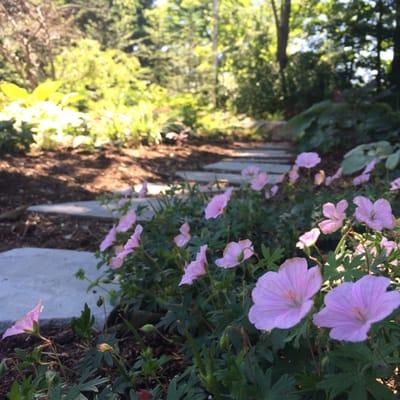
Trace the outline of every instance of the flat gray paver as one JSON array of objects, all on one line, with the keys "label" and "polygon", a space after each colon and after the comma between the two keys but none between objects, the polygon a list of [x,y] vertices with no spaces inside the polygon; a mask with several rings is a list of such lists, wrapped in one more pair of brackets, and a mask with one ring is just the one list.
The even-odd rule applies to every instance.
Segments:
[{"label": "flat gray paver", "polygon": [[254,165],[260,168],[260,170],[264,171],[268,173],[281,174],[288,172],[291,168],[291,165],[287,164],[275,164],[264,162],[266,163],[251,163],[244,161],[220,161],[220,162],[209,164],[203,167],[205,170],[222,171],[236,172],[240,172],[246,167],[250,165]]},{"label": "flat gray paver", "polygon": [[[71,215],[78,217],[89,217],[112,220],[118,218],[118,213],[115,211],[116,205],[103,205],[98,201],[92,200],[94,201],[82,201],[53,204],[36,205],[28,208],[28,211],[40,213],[57,214]],[[132,199],[132,208],[135,209],[145,206],[150,206],[142,211],[141,215],[138,216],[138,221],[147,221],[151,219],[154,214],[151,207],[156,207],[158,203],[157,199],[153,198],[148,198],[144,199]]]},{"label": "flat gray paver", "polygon": [[237,157],[233,158],[225,158],[220,161],[227,162],[227,161],[232,162],[237,162],[249,164],[261,163],[280,164],[293,164],[294,162],[293,158],[288,157],[276,158],[265,158],[241,157]]},{"label": "flat gray paver", "polygon": [[[230,184],[235,185],[239,185],[244,182],[244,178],[240,174],[226,173],[219,173],[208,171],[178,171],[176,174],[180,177],[186,180],[200,183],[204,183],[221,182]],[[274,184],[280,175],[278,174],[270,174],[269,179],[270,177],[269,183]]]},{"label": "flat gray paver", "polygon": [[259,149],[249,149],[235,149],[233,153],[233,157],[238,158],[253,158],[268,159],[272,158],[277,159],[293,159],[293,153],[289,152],[285,150],[274,150],[258,148]]},{"label": "flat gray paver", "polygon": [[[105,320],[105,307],[99,308],[96,304],[98,297],[102,295],[107,298],[106,293],[96,287],[97,293],[87,291],[89,281],[79,280],[73,275],[82,267],[87,277],[93,280],[99,277],[100,273],[96,267],[97,261],[93,253],[80,251],[33,248],[20,248],[0,253],[0,331],[3,331],[33,308],[41,300],[45,308],[40,319],[45,323],[53,323],[58,324],[79,316],[86,301],[97,321],[97,326],[103,325]],[[107,312],[111,311],[109,304],[106,308]]]}]

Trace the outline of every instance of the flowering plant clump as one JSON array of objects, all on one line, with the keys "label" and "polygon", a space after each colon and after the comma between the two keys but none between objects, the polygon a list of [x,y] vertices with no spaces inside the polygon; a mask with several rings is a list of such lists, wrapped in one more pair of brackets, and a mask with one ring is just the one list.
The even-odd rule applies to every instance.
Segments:
[{"label": "flowering plant clump", "polygon": [[[261,178],[261,185],[254,188],[254,180],[262,173],[255,169],[244,170],[245,182],[241,187],[222,189],[220,193],[208,193],[198,187],[183,186],[173,187],[168,195],[162,198],[153,218],[141,224],[142,209],[132,212],[129,197],[120,202],[122,215],[101,243],[98,251],[99,265],[105,275],[96,284],[109,283],[114,285],[110,298],[116,308],[111,314],[108,325],[121,338],[120,347],[114,335],[112,345],[103,341],[100,347],[102,354],[109,352],[114,376],[107,382],[107,390],[135,398],[170,399],[218,399],[247,400],[272,399],[395,399],[399,392],[398,367],[400,363],[399,347],[400,295],[400,241],[398,192],[387,183],[374,185],[375,173],[366,185],[355,186],[338,172],[331,176],[329,184],[314,180],[315,168],[321,161],[316,154],[301,157],[288,175],[270,182]],[[159,349],[157,357],[144,347],[143,341],[151,334],[157,335],[157,340],[174,347],[173,358],[165,357]],[[141,351],[130,349],[134,359],[121,356],[119,350],[129,335]],[[174,378],[166,383],[163,374],[165,370],[174,370]]]}]

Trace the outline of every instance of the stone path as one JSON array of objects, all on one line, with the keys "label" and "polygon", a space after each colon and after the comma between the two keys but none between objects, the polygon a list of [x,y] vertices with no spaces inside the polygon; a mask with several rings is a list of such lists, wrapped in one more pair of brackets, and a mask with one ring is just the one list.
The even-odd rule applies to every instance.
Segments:
[{"label": "stone path", "polygon": [[[79,268],[83,268],[90,279],[95,279],[101,275],[96,266],[97,262],[93,253],[68,250],[24,248],[0,253],[0,332],[31,309],[41,300],[45,307],[40,321],[47,323],[60,323],[80,315],[86,301],[96,317],[98,326],[103,324],[106,317],[104,310],[98,309],[96,302],[100,293],[87,292],[88,282],[77,280],[74,275]],[[279,176],[289,170],[294,157],[289,143],[279,143],[257,144],[251,148],[239,147],[232,152],[232,157],[203,167],[203,171],[178,171],[177,176],[188,182],[202,183],[224,182],[231,185],[238,185],[242,183],[241,170],[249,165],[256,165],[270,175],[270,183],[274,183]],[[79,217],[88,217],[115,220],[118,216],[114,206],[106,206],[97,201],[79,201],[57,204],[32,205],[28,210],[32,212],[63,214]],[[138,216],[140,222],[151,220],[159,203],[156,197],[149,197],[144,199],[132,199],[134,209],[146,207]],[[157,196],[168,190],[168,185],[148,183],[148,192],[149,196]],[[141,185],[135,185],[135,191],[140,191]]]},{"label": "stone path", "polygon": [[[82,267],[87,277],[93,280],[99,277],[100,273],[96,267],[97,261],[93,253],[87,252],[67,250],[28,248],[22,248],[0,253],[0,332],[29,311],[41,300],[44,305],[44,309],[40,319],[45,323],[61,323],[69,320],[73,317],[79,317],[85,303],[89,305],[99,327],[103,325],[105,320],[105,310],[97,307],[96,303],[99,296],[105,294],[95,289],[99,292],[87,292],[88,280],[79,280],[73,275]],[[107,312],[111,311],[110,307],[106,306]]]}]

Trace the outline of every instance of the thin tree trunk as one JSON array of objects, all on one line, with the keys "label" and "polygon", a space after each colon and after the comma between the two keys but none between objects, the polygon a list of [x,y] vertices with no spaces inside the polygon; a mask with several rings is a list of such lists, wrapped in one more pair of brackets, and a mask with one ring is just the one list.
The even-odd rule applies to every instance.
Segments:
[{"label": "thin tree trunk", "polygon": [[213,0],[213,22],[212,43],[213,65],[213,105],[215,109],[218,105],[218,46],[219,14],[218,9],[219,7],[218,0]]},{"label": "thin tree trunk", "polygon": [[376,50],[377,52],[376,63],[376,67],[377,71],[376,80],[377,92],[381,92],[382,74],[381,56],[382,46],[382,31],[383,5],[382,0],[377,1],[378,22],[377,20],[376,32],[377,46]]},{"label": "thin tree trunk", "polygon": [[279,66],[279,71],[281,79],[282,92],[285,99],[287,96],[287,89],[285,73],[285,69],[287,65],[287,49],[289,37],[289,28],[291,8],[291,0],[281,0],[280,9],[278,14],[278,9],[275,0],[271,0],[271,4],[273,12],[275,23],[277,35],[277,59]]},{"label": "thin tree trunk", "polygon": [[396,8],[396,24],[394,32],[393,41],[394,44],[393,49],[393,57],[391,67],[391,84],[400,90],[400,0],[395,0]]}]

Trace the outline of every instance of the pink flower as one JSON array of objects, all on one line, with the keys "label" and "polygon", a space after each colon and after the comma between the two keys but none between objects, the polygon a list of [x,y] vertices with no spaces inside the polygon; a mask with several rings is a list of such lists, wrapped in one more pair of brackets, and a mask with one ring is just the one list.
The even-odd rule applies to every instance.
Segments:
[{"label": "pink flower", "polygon": [[299,172],[298,174],[299,169],[298,166],[294,165],[290,171],[289,174],[289,179],[290,183],[295,183],[299,178]]},{"label": "pink flower", "polygon": [[212,218],[216,218],[220,215],[222,214],[228,203],[230,199],[233,190],[232,188],[228,188],[224,193],[216,195],[211,199],[207,206],[205,210],[205,217],[207,220]]},{"label": "pink flower", "polygon": [[366,174],[362,173],[361,175],[355,177],[352,181],[352,182],[354,186],[358,186],[362,184],[363,183],[368,182],[370,178],[370,174]]},{"label": "pink flower", "polygon": [[299,323],[310,311],[313,305],[312,297],[319,291],[322,283],[322,279],[318,266],[308,269],[306,260],[303,258],[293,258],[285,261],[280,267],[278,272],[269,271],[259,278],[252,292],[252,297],[254,304],[250,309],[249,314],[249,320],[257,329],[264,330],[271,330],[275,328],[287,329],[292,327]]},{"label": "pink flower", "polygon": [[303,152],[297,156],[295,163],[298,167],[303,167],[309,169],[314,167],[320,163],[321,161],[320,157],[319,157],[318,153],[314,152]]},{"label": "pink flower", "polygon": [[329,234],[335,232],[342,227],[344,220],[346,217],[345,209],[346,210],[348,206],[348,202],[346,200],[342,200],[337,203],[336,207],[333,203],[325,203],[323,206],[323,214],[327,219],[319,223],[319,227],[323,234]]},{"label": "pink flower", "polygon": [[116,227],[115,225],[114,225],[103,240],[100,245],[100,251],[104,251],[110,247],[114,242],[116,239],[117,232]]},{"label": "pink flower", "polygon": [[117,233],[118,232],[125,232],[129,230],[135,224],[136,220],[136,214],[134,210],[129,210],[120,220],[116,228]]},{"label": "pink flower", "polygon": [[310,247],[314,245],[318,239],[320,235],[320,230],[317,228],[313,228],[313,229],[305,233],[299,237],[299,241],[297,242],[296,247],[303,249],[306,247]]},{"label": "pink flower", "polygon": [[260,171],[259,167],[252,165],[249,166],[245,168],[241,171],[241,175],[245,178],[252,178],[256,176]]},{"label": "pink flower", "polygon": [[30,311],[23,317],[17,321],[9,328],[3,333],[2,339],[23,333],[32,333],[35,329],[35,325],[37,325],[39,320],[39,315],[43,310],[43,306],[40,301],[35,307],[35,308]]},{"label": "pink flower", "polygon": [[396,224],[395,219],[392,213],[391,205],[388,201],[384,199],[380,199],[373,203],[367,198],[363,196],[358,196],[354,198],[353,203],[357,205],[355,212],[355,216],[358,221],[365,224],[372,229],[379,231],[383,230],[385,228],[389,229],[393,229]]},{"label": "pink flower", "polygon": [[144,181],[141,188],[138,193],[138,197],[141,198],[145,198],[147,194],[148,190],[148,185],[147,181]]},{"label": "pink flower", "polygon": [[276,184],[282,183],[284,181],[286,174],[280,174],[282,175],[278,175],[278,177],[276,179]]},{"label": "pink flower", "polygon": [[119,246],[116,250],[116,255],[110,259],[110,268],[114,270],[120,268],[123,264],[126,256],[132,252],[133,251],[127,251],[121,246]]},{"label": "pink flower", "polygon": [[193,281],[206,273],[206,269],[207,261],[206,257],[207,245],[204,245],[200,247],[199,251],[196,256],[195,260],[190,263],[186,266],[184,270],[184,274],[179,284],[179,286],[186,284],[192,285]]},{"label": "pink flower", "polygon": [[388,240],[387,238],[383,236],[381,240],[380,245],[385,251],[387,258],[397,247],[397,246],[396,242]]},{"label": "pink flower", "polygon": [[180,247],[184,247],[189,241],[191,237],[190,232],[190,227],[188,223],[184,223],[180,228],[180,234],[176,235],[174,239],[176,246]]},{"label": "pink flower", "polygon": [[320,170],[319,172],[315,174],[314,179],[314,181],[315,185],[319,186],[324,182],[325,178],[325,174],[324,170]]},{"label": "pink flower", "polygon": [[400,190],[400,177],[391,182],[390,192],[391,191],[396,191]]},{"label": "pink flower", "polygon": [[269,199],[275,196],[279,190],[279,186],[278,185],[274,185],[268,190],[266,190],[265,194],[265,198],[268,199]]},{"label": "pink flower", "polygon": [[223,258],[220,258],[215,261],[216,265],[223,268],[232,268],[238,265],[251,257],[254,253],[253,247],[251,241],[247,239],[248,240],[242,240],[238,242],[232,242],[227,245],[224,250],[223,254]]},{"label": "pink flower", "polygon": [[141,235],[143,231],[143,226],[139,224],[138,224],[135,229],[133,234],[131,236],[126,243],[124,247],[125,250],[132,250],[140,246],[140,241]]},{"label": "pink flower", "polygon": [[340,167],[335,173],[333,176],[328,176],[325,181],[325,185],[328,186],[330,186],[333,181],[339,179],[342,175],[342,168]]},{"label": "pink flower", "polygon": [[366,275],[355,283],[349,282],[343,283],[329,292],[324,299],[325,307],[319,313],[315,314],[313,320],[314,324],[320,327],[332,328],[330,332],[330,337],[337,340],[342,340],[352,342],[359,342],[367,339],[367,335],[373,323],[383,320],[393,312],[400,304],[400,293],[397,291],[385,291],[390,284],[389,278]]},{"label": "pink flower", "polygon": [[363,174],[369,174],[374,170],[377,163],[377,160],[374,159],[368,163],[363,172]]},{"label": "pink flower", "polygon": [[258,191],[262,190],[264,186],[268,183],[269,178],[266,172],[260,172],[259,174],[254,177],[251,181],[251,188],[256,191]]}]

